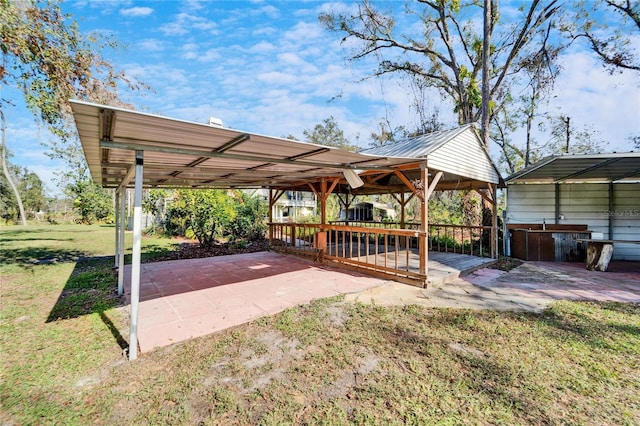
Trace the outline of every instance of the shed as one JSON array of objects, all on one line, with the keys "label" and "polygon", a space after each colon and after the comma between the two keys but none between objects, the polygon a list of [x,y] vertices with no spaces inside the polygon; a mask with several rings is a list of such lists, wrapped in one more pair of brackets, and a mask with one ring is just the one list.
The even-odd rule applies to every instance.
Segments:
[{"label": "shed", "polygon": [[385,219],[396,220],[396,212],[393,206],[373,201],[367,202],[360,202],[347,209],[341,209],[340,214],[340,221],[379,221]]},{"label": "shed", "polygon": [[[506,223],[511,232],[513,241],[514,229],[524,229],[552,231],[565,228],[569,231],[589,231],[591,238],[619,241],[614,244],[613,260],[640,260],[640,246],[622,241],[640,241],[640,153],[628,152],[624,153],[570,155],[550,156],[518,172],[507,178],[507,200]],[[513,254],[513,244],[507,252]],[[576,244],[575,239],[567,244]]]}]

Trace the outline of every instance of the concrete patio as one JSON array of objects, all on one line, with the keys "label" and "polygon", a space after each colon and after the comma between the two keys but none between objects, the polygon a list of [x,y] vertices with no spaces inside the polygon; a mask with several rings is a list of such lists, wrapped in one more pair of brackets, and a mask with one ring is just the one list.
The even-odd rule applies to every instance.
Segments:
[{"label": "concrete patio", "polygon": [[553,300],[589,300],[640,303],[640,262],[613,262],[609,272],[587,271],[584,263],[526,262],[509,272],[486,268],[478,269],[462,277],[445,282],[443,285],[420,289],[393,282],[355,294],[349,294],[344,298],[348,301],[381,305],[398,305],[417,304],[422,306],[479,309],[541,311]]},{"label": "concrete patio", "polygon": [[[147,352],[159,347],[205,335],[254,320],[312,300],[361,291],[384,284],[385,281],[358,273],[328,267],[296,257],[267,252],[141,264],[140,304],[139,309],[139,344],[141,352]],[[125,294],[130,304],[130,278],[125,280]],[[130,266],[125,267],[125,278],[130,276]]]},{"label": "concrete patio", "polygon": [[[297,257],[268,252],[141,264],[141,280],[139,316],[139,344],[141,352],[148,352],[156,348],[212,333],[257,319],[312,300],[344,294],[347,302],[374,303],[378,305],[405,305],[414,304],[433,307],[540,311],[553,300],[605,300],[640,303],[640,263],[613,263],[611,272],[587,271],[581,263],[528,262],[509,272],[485,268],[476,269],[460,277],[460,272],[447,271],[441,284],[423,289],[311,262]],[[129,302],[130,282],[125,279],[125,293]],[[127,265],[124,276],[129,277],[130,269]]]}]

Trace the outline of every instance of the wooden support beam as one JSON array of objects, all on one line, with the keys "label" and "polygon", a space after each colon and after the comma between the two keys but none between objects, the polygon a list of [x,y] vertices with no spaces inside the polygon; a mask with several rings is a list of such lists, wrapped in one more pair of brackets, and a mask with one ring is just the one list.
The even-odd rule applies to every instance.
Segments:
[{"label": "wooden support beam", "polygon": [[312,183],[307,183],[307,184],[315,195],[315,196],[319,198],[319,196],[318,192],[315,187],[314,187]]},{"label": "wooden support beam", "polygon": [[423,194],[421,194],[418,190],[404,174],[399,170],[395,170],[395,175],[415,194],[422,199],[424,199]]},{"label": "wooden support beam", "polygon": [[425,189],[424,198],[427,202],[431,195],[434,191],[441,178],[443,177],[443,172],[439,171],[435,176],[427,189]]},{"label": "wooden support beam", "polygon": [[[333,191],[339,182],[340,180],[340,178],[334,178],[332,183],[331,185],[324,196],[325,200],[325,202],[328,197]],[[324,181],[325,183],[327,182],[325,181]]]},{"label": "wooden support beam", "polygon": [[323,227],[326,223],[326,202],[327,198],[326,194],[327,190],[327,184],[326,179],[323,178],[321,181],[321,194],[320,198],[321,202],[321,224]]}]

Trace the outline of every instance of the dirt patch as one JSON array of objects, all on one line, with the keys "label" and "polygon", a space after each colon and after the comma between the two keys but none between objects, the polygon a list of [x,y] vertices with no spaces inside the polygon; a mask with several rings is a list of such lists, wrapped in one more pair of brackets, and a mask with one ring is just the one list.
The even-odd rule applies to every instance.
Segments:
[{"label": "dirt patch", "polygon": [[274,380],[283,379],[291,361],[301,359],[306,351],[300,348],[300,342],[294,339],[289,339],[277,330],[272,330],[255,337],[250,347],[241,352],[237,358],[227,358],[211,366],[209,373],[203,382],[207,386],[217,385],[232,386],[242,394],[247,394],[258,389],[262,389]]},{"label": "dirt patch", "polygon": [[502,257],[495,262],[494,262],[488,267],[491,269],[495,269],[504,271],[508,272],[518,267],[518,266],[522,265],[523,261],[521,260],[509,257]]}]

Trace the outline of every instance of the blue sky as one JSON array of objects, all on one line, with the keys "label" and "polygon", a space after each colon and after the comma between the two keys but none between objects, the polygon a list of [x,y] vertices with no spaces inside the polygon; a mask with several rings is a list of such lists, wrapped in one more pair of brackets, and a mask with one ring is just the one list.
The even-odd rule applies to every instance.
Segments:
[{"label": "blue sky", "polygon": [[[247,131],[277,136],[293,135],[303,140],[303,132],[330,116],[334,117],[349,140],[364,147],[368,145],[370,134],[385,115],[394,126],[415,124],[415,116],[410,107],[411,91],[401,80],[360,80],[376,66],[371,62],[349,63],[344,59],[350,46],[339,43],[342,36],[324,30],[318,20],[319,12],[352,7],[351,3],[311,1],[91,1],[68,1],[63,8],[79,22],[82,31],[98,31],[112,36],[129,48],[105,54],[116,67],[152,86],[155,91],[143,94],[125,95],[124,99],[140,110],[192,121],[206,122],[211,115],[222,119],[225,126]],[[610,76],[587,50],[576,48],[561,58],[564,69],[556,86],[555,95],[548,108],[554,114],[569,115],[578,131],[587,124],[598,132],[611,151],[628,151],[633,149],[629,136],[640,135],[640,87],[638,75],[628,72]],[[63,165],[48,158],[39,142],[50,136],[39,129],[32,118],[18,102],[16,107],[6,110],[8,125],[7,143],[13,154],[12,162],[25,166],[39,174],[52,191],[55,187],[54,173]],[[439,108],[441,120],[451,127],[456,125],[452,107],[434,92],[427,100],[429,108]],[[401,2],[386,4],[401,11]],[[548,135],[538,134],[539,140],[546,140]],[[502,0],[501,8],[510,3]]]}]

